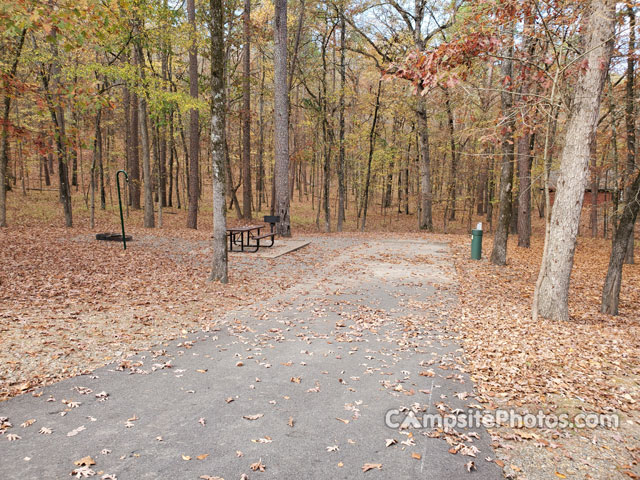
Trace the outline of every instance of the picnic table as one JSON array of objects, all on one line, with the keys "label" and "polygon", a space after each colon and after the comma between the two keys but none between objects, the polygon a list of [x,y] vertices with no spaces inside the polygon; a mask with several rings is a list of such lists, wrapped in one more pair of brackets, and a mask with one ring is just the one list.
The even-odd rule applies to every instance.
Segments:
[{"label": "picnic table", "polygon": [[[239,247],[239,251],[258,252],[260,247],[271,247],[274,243],[275,233],[273,230],[274,225],[279,221],[279,217],[269,216],[265,216],[263,220],[271,226],[270,232],[261,234],[261,230],[267,225],[253,225],[233,227],[227,228],[227,235],[229,239],[229,244],[228,251],[237,251],[237,248],[234,250],[234,246]],[[270,239],[270,244],[261,244],[261,240]]]}]

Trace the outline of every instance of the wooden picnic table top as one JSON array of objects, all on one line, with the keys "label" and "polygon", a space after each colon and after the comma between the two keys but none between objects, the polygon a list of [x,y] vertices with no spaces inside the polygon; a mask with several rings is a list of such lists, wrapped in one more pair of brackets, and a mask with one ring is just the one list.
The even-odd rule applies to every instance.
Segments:
[{"label": "wooden picnic table top", "polygon": [[250,226],[230,227],[227,228],[227,232],[249,232],[255,230],[259,230],[265,227],[263,226],[265,225],[248,225]]}]

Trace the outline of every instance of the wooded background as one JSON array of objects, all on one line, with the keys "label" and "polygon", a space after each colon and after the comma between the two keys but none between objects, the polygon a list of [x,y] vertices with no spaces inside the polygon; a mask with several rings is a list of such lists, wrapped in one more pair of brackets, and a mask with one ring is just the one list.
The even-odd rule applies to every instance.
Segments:
[{"label": "wooded background", "polygon": [[[131,180],[124,192],[129,214],[142,210],[144,227],[163,226],[163,214],[181,212],[180,224],[197,229],[203,211],[211,213],[212,155],[212,98],[222,101],[212,89],[217,53],[223,65],[225,207],[244,222],[275,211],[277,181],[291,203],[291,224],[325,231],[378,229],[468,232],[480,220],[490,232],[496,231],[492,261],[504,265],[508,233],[518,234],[518,246],[530,247],[533,224],[542,236],[544,218],[566,179],[559,173],[560,157],[569,140],[589,141],[588,178],[575,184],[586,198],[580,234],[614,238],[618,229],[635,224],[638,194],[637,145],[637,2],[600,1],[501,1],[477,2],[426,0],[381,2],[277,0],[285,27],[286,50],[275,48],[274,24],[275,6],[270,0],[217,1],[187,0],[16,0],[0,6],[2,125],[0,175],[0,225],[27,221],[21,197],[38,197],[40,211],[60,200],[56,221],[71,227],[78,216],[94,228],[97,209],[116,213],[115,172],[125,168]],[[599,89],[586,90],[598,116],[595,136],[585,117],[585,139],[565,138],[569,123],[581,111],[580,80],[596,69],[604,72]],[[616,10],[613,37],[597,27],[598,16]],[[212,48],[215,13],[222,13],[223,43],[217,52]],[[599,66],[589,63],[590,51],[611,44]],[[620,256],[633,263],[633,233],[626,245]],[[278,112],[290,118],[278,131]],[[275,160],[278,149],[285,156],[280,171]],[[588,43],[595,30],[605,35]]]}]

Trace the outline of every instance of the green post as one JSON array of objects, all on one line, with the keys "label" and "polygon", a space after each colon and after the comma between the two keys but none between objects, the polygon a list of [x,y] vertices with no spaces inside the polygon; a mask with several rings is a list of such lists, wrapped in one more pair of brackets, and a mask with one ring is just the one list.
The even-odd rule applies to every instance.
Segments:
[{"label": "green post", "polygon": [[472,229],[471,255],[471,259],[477,260],[481,260],[482,250],[482,237],[483,233],[482,229]]},{"label": "green post", "polygon": [[122,170],[118,170],[116,174],[118,199],[119,201],[119,206],[121,223],[123,247],[126,251],[126,241],[124,221],[122,205],[121,199],[120,180],[120,173],[123,173],[127,182],[128,182],[128,175],[126,171]]}]

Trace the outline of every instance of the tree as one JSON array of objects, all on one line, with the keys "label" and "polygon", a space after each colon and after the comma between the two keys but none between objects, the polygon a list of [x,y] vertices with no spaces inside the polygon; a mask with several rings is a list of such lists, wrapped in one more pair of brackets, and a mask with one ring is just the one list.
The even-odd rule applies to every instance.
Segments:
[{"label": "tree", "polygon": [[[524,130],[521,133],[517,143],[518,180],[519,184],[517,220],[518,246],[528,248],[530,247],[531,227],[531,170],[532,166],[531,145],[532,136],[526,125],[527,116],[524,112],[522,116]],[[530,8],[525,6],[525,13],[522,52],[526,59],[532,56],[533,44],[533,33],[534,18]],[[526,106],[531,80],[526,76],[531,72],[526,62],[522,62],[520,68],[521,74],[520,100]]]},{"label": "tree", "polygon": [[506,49],[501,69],[503,78],[501,93],[501,104],[503,121],[502,132],[502,156],[500,174],[500,187],[498,224],[495,232],[491,259],[491,263],[498,265],[506,265],[507,243],[512,212],[512,188],[514,164],[514,146],[513,135],[515,127],[515,119],[513,109],[513,94],[512,90],[513,82],[513,46],[512,37],[508,40],[510,44]]},{"label": "tree", "polygon": [[212,162],[213,196],[213,247],[212,270],[209,280],[228,283],[228,276],[226,240],[226,163],[225,140],[225,110],[226,106],[225,95],[225,83],[224,14],[222,0],[210,0],[211,20],[210,28],[211,46],[211,131],[210,135]]},{"label": "tree", "polygon": [[560,171],[555,198],[547,233],[541,267],[533,298],[533,316],[565,321],[569,319],[568,296],[578,228],[588,174],[591,142],[597,123],[602,92],[614,43],[615,21],[615,0],[591,0],[587,29],[585,29],[584,53],[579,57],[581,69],[577,80],[567,127],[566,138],[561,157]]},{"label": "tree", "polygon": [[[190,109],[189,134],[189,177],[188,208],[187,227],[197,229],[197,221],[199,190],[199,113],[196,107]],[[190,29],[189,68],[189,89],[190,95],[195,101],[198,97],[197,45],[196,36],[195,0],[187,0],[187,10]]]},{"label": "tree", "polygon": [[11,105],[11,91],[15,86],[11,84],[15,79],[21,54],[25,39],[27,29],[23,28],[17,41],[13,48],[11,65],[8,72],[2,72],[2,89],[4,96],[2,104],[3,108],[2,121],[0,137],[0,227],[6,227],[6,197],[7,175],[7,167],[9,159],[9,146],[8,142],[9,138],[9,116]]},{"label": "tree", "polygon": [[243,193],[243,218],[247,219],[251,219],[252,215],[252,208],[251,153],[251,101],[250,78],[251,73],[250,12],[251,4],[250,0],[245,0],[244,4],[243,21],[244,49],[243,47],[243,72],[242,87],[243,91],[242,128],[242,171]]},{"label": "tree", "polygon": [[[151,157],[149,136],[146,93],[143,93],[138,96],[138,113],[140,124],[140,136],[142,151],[144,191],[144,228],[154,228],[155,222],[153,195],[153,186],[151,166]],[[140,78],[143,85],[145,84],[145,64],[142,46],[139,41],[135,45]]]},{"label": "tree", "polygon": [[339,11],[340,21],[340,62],[339,66],[340,72],[339,114],[339,151],[337,171],[338,177],[338,201],[337,224],[336,228],[338,232],[342,231],[345,218],[345,189],[344,180],[345,158],[345,146],[344,142],[345,130],[345,83],[346,79],[345,56],[345,43],[346,23],[345,19],[344,6],[341,6]]},{"label": "tree", "polygon": [[[629,22],[629,40],[627,61],[625,115],[625,120],[627,143],[627,151],[626,174],[629,180],[632,176],[636,166],[635,158],[636,154],[636,130],[635,87],[634,76],[635,72],[636,20],[635,13],[631,4],[627,4],[627,15]],[[633,224],[632,226],[632,232],[629,238],[629,243],[626,250],[625,263],[630,264],[634,264],[634,247],[635,239],[633,233]],[[625,202],[636,202],[638,198],[635,198],[631,187],[625,188]]]},{"label": "tree", "polygon": [[280,235],[286,237],[291,236],[290,218],[289,177],[289,132],[288,109],[287,58],[287,0],[275,0],[274,37],[275,41],[274,60],[274,119],[275,193],[275,214],[281,218],[276,227],[276,232]]}]

